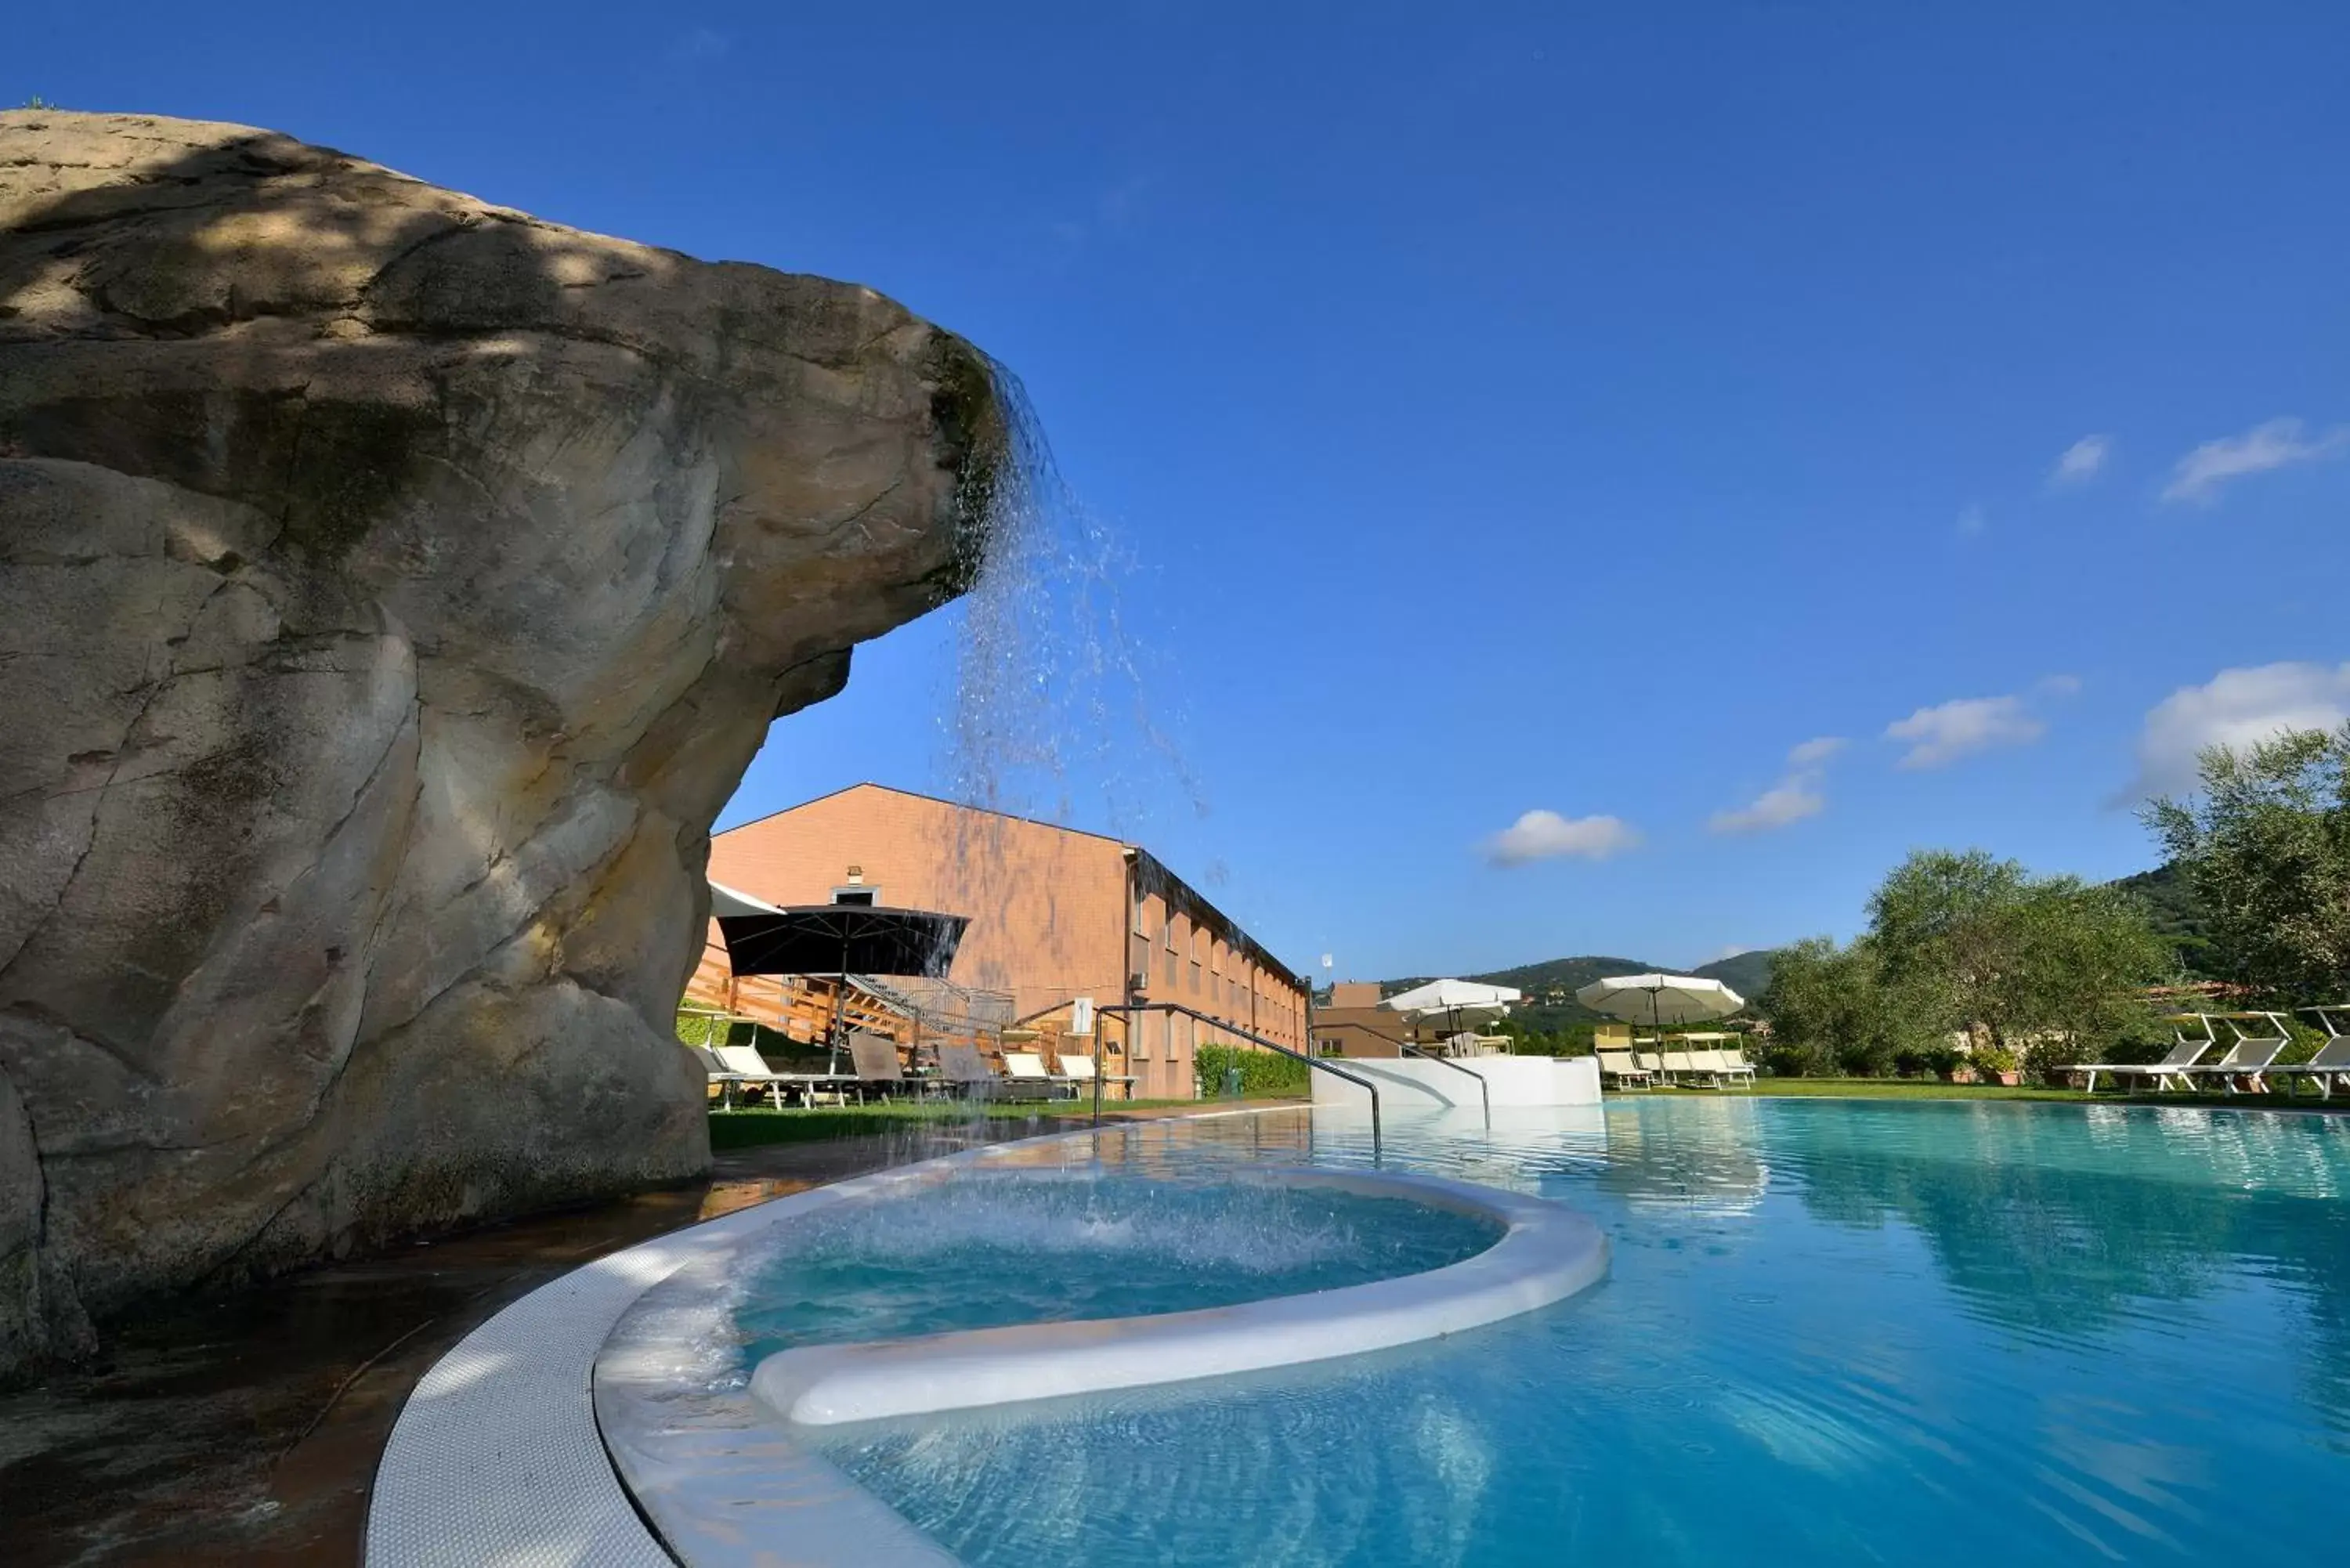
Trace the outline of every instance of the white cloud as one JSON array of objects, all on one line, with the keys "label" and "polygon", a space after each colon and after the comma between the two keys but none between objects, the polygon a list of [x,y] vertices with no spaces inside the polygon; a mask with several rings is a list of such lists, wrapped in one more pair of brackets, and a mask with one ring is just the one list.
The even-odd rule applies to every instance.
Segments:
[{"label": "white cloud", "polygon": [[1821,813],[1825,803],[1817,787],[1820,775],[1815,772],[1794,774],[1765,792],[1748,805],[1736,810],[1715,813],[1708,821],[1710,830],[1718,833],[1742,833],[1779,828]]},{"label": "white cloud", "polygon": [[1638,846],[1642,840],[1638,831],[1613,815],[1568,819],[1553,811],[1538,809],[1526,812],[1510,827],[1492,836],[1483,849],[1489,863],[1498,867],[1513,867],[1542,859],[1566,857],[1603,859]]},{"label": "white cloud", "polygon": [[2204,442],[2178,461],[2161,500],[2208,504],[2216,500],[2220,487],[2234,479],[2299,463],[2324,461],[2350,452],[2350,426],[2338,426],[2314,438],[2303,439],[2304,422],[2298,418],[2278,418],[2267,421],[2241,434]]},{"label": "white cloud", "polygon": [[2071,697],[2078,694],[2085,684],[2078,676],[2061,673],[2046,677],[2037,683],[2034,690],[2041,695],[2055,697]]},{"label": "white cloud", "polygon": [[2082,484],[2093,478],[2104,468],[2111,453],[2112,444],[2110,438],[2101,434],[2091,434],[2075,441],[2062,455],[2047,481],[2052,488]]},{"label": "white cloud", "polygon": [[2020,696],[2006,696],[1958,700],[1921,709],[1887,727],[1886,737],[1911,743],[1898,765],[1913,770],[1939,767],[1970,754],[1998,747],[2026,744],[2044,735],[2047,725],[2032,714]]},{"label": "white cloud", "polygon": [[1708,820],[1709,830],[1717,833],[1746,833],[1783,827],[1819,814],[1826,805],[1821,790],[1825,763],[1848,744],[1843,737],[1823,736],[1802,742],[1789,751],[1787,775],[1744,807],[1715,813]]},{"label": "white cloud", "polygon": [[2137,748],[2138,775],[2126,796],[2133,798],[2191,791],[2198,783],[2197,756],[2203,748],[2219,743],[2239,748],[2271,739],[2282,730],[2335,729],[2350,719],[2350,663],[2283,662],[2221,670],[2208,683],[2178,689],[2147,713]]}]

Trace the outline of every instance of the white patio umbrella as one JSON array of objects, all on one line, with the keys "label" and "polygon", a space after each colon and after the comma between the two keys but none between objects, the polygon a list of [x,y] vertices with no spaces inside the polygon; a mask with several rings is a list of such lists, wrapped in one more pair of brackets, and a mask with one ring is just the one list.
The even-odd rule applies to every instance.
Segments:
[{"label": "white patio umbrella", "polygon": [[712,913],[714,918],[759,914],[778,914],[783,911],[778,907],[714,881],[708,883],[712,899]]},{"label": "white patio umbrella", "polygon": [[1441,978],[1385,1000],[1381,1005],[1415,1019],[1441,1017],[1448,1021],[1447,1038],[1459,1034],[1461,1019],[1503,1015],[1523,999],[1523,992],[1513,987]]},{"label": "white patio umbrella", "polygon": [[1579,988],[1575,996],[1584,1006],[1609,1016],[1635,1023],[1646,1016],[1658,1034],[1660,1052],[1663,1023],[1682,1024],[1727,1017],[1745,1005],[1742,996],[1717,980],[1690,976],[1648,973],[1602,978]]}]

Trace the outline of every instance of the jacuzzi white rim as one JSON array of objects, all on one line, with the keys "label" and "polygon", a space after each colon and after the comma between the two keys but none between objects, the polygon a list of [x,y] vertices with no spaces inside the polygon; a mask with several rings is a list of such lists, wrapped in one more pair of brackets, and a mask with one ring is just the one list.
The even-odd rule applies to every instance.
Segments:
[{"label": "jacuzzi white rim", "polygon": [[[594,1564],[598,1568],[675,1568],[678,1559],[654,1537],[618,1475],[598,1426],[592,1394],[598,1355],[619,1322],[644,1294],[693,1259],[726,1251],[770,1224],[958,1165],[1022,1157],[1055,1144],[1099,1136],[1090,1127],[991,1145],[791,1194],[634,1245],[576,1268],[509,1304],[463,1338],[411,1389],[377,1464],[361,1558],[371,1568],[476,1568],[483,1563]],[[901,1532],[903,1550],[859,1558],[880,1568],[952,1563],[892,1511],[855,1489],[883,1517],[872,1523]],[[1113,1130],[1128,1138],[1170,1126],[1298,1109],[1284,1106],[1201,1113],[1160,1122],[1118,1123]]]},{"label": "jacuzzi white rim", "polygon": [[1347,1357],[1466,1331],[1551,1304],[1588,1287],[1606,1273],[1608,1245],[1590,1220],[1561,1205],[1475,1184],[1424,1175],[1282,1166],[1245,1168],[1235,1179],[1424,1203],[1497,1222],[1503,1231],[1490,1246],[1451,1265],[1346,1287],[1170,1314],[1003,1326],[888,1340],[798,1347],[769,1355],[754,1370],[752,1395],[767,1411],[796,1426],[823,1426],[912,1417],[1180,1383]]},{"label": "jacuzzi white rim", "polygon": [[[380,1462],[370,1503],[364,1559],[372,1568],[455,1568],[488,1561],[592,1563],[600,1568],[706,1568],[774,1562],[772,1550],[737,1527],[771,1510],[791,1513],[792,1560],[807,1567],[955,1568],[957,1560],[794,1436],[792,1426],[743,1394],[734,1403],[741,1423],[727,1433],[685,1430],[664,1417],[664,1405],[681,1392],[674,1356],[621,1333],[624,1319],[690,1263],[721,1260],[768,1229],[837,1205],[951,1177],[963,1168],[1028,1160],[1051,1146],[1097,1137],[1087,1128],[966,1150],[791,1194],[625,1249],[571,1272],[500,1311],[438,1362],[408,1397]],[[1390,1196],[1406,1184],[1461,1189],[1446,1206],[1527,1206],[1566,1217],[1588,1231],[1586,1279],[1549,1298],[1570,1294],[1606,1273],[1606,1239],[1587,1219],[1553,1204],[1436,1178],[1391,1177]],[[1294,1108],[1281,1106],[1117,1127],[1128,1137],[1193,1121]],[[1392,1345],[1470,1326],[1454,1323],[1380,1341]],[[1480,1318],[1487,1323],[1542,1303],[1532,1302]],[[1290,1296],[1252,1305],[1271,1307],[1315,1298]],[[1503,1241],[1451,1270],[1473,1265],[1507,1241]],[[1351,1290],[1414,1282],[1428,1273]]]},{"label": "jacuzzi white rim", "polygon": [[[815,1568],[949,1568],[956,1560],[817,1452],[809,1431],[754,1392],[773,1366],[815,1369],[809,1386],[837,1402],[827,1415],[880,1421],[955,1409],[1044,1409],[1065,1395],[1163,1387],[1274,1367],[1296,1367],[1435,1338],[1541,1307],[1596,1282],[1607,1271],[1607,1239],[1587,1218],[1559,1204],[1478,1185],[1418,1175],[1245,1164],[1224,1179],[1333,1188],[1452,1210],[1498,1222],[1503,1233],[1466,1261],[1396,1279],[1192,1313],[1030,1325],[780,1353],[762,1363],[751,1391],[710,1392],[708,1366],[681,1365],[681,1348],[704,1343],[739,1299],[733,1257],[685,1267],[644,1295],[616,1328],[596,1364],[596,1405],[607,1446],[629,1491],[681,1560],[698,1568],[740,1568],[787,1559]],[[905,1169],[910,1181],[1075,1175],[1083,1168],[1002,1161],[975,1172],[962,1160]],[[842,1352],[875,1362],[837,1381]],[[1138,1376],[1132,1350],[1149,1352],[1152,1374]]]}]

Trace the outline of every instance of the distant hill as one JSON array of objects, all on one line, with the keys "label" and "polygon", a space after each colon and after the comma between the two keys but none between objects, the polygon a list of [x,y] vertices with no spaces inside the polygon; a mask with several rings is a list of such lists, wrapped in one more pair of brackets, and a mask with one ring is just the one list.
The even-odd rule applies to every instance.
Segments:
[{"label": "distant hill", "polygon": [[2191,888],[2175,865],[2168,865],[2118,879],[2109,886],[2138,896],[2146,903],[2153,929],[2176,945],[2180,969],[2191,979],[2220,979],[2222,965],[2211,941],[2208,920]]},{"label": "distant hill", "polygon": [[1762,949],[1735,954],[1700,966],[1691,971],[1698,976],[1720,980],[1752,1003],[1769,985],[1776,950]]},{"label": "distant hill", "polygon": [[1586,955],[1548,961],[1463,977],[1482,982],[1513,986],[1535,998],[1548,992],[1567,995],[1588,982],[1605,976],[1651,971],[1655,966],[1645,961],[1618,956]]}]

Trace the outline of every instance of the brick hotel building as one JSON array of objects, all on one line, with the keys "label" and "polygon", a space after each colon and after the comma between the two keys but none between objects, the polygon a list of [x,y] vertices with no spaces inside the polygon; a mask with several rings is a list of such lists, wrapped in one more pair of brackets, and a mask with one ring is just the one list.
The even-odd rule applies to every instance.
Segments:
[{"label": "brick hotel building", "polygon": [[[962,987],[1010,994],[1014,1020],[1055,1039],[1076,997],[1090,997],[1097,1005],[1144,1001],[1174,1002],[1294,1050],[1306,1049],[1306,984],[1214,906],[1138,845],[871,784],[860,784],[712,836],[710,880],[773,904],[866,903],[958,913],[971,919],[949,979]],[[1138,1097],[1190,1097],[1194,1092],[1193,1049],[1203,1043],[1247,1044],[1215,1025],[1166,1013],[1145,1013],[1132,1024],[1104,1020],[1105,1072],[1133,1076]],[[724,951],[713,930],[694,990],[723,989]]]}]

